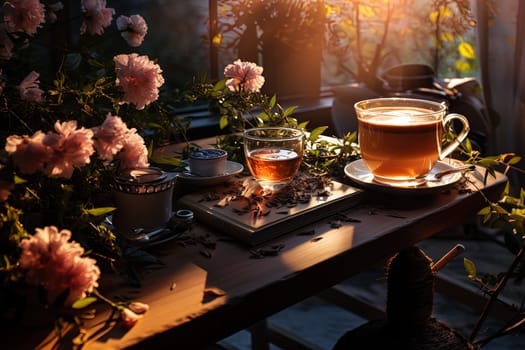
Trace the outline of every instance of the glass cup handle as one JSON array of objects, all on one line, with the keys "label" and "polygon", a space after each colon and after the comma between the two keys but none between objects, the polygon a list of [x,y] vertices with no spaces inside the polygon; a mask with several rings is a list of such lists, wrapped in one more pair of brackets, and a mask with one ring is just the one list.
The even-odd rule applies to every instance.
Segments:
[{"label": "glass cup handle", "polygon": [[468,119],[464,116],[456,113],[452,113],[445,116],[443,120],[443,126],[446,131],[446,124],[453,120],[459,120],[463,127],[461,131],[455,138],[453,142],[445,147],[440,153],[439,157],[441,161],[442,160],[455,150],[467,136],[470,130]]}]

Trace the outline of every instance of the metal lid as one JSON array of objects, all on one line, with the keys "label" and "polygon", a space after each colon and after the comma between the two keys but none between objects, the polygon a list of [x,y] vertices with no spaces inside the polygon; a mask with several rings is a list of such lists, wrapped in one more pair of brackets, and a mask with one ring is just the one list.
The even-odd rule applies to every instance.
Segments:
[{"label": "metal lid", "polygon": [[124,171],[115,176],[114,188],[118,191],[126,193],[139,194],[147,194],[163,192],[172,188],[176,180],[176,177],[170,176],[159,168],[151,167],[149,168],[138,168]]},{"label": "metal lid", "polygon": [[166,174],[161,169],[152,167],[150,168],[142,168],[132,169],[121,172],[116,176],[115,180],[120,183],[125,184],[149,184],[161,181],[166,178]]}]

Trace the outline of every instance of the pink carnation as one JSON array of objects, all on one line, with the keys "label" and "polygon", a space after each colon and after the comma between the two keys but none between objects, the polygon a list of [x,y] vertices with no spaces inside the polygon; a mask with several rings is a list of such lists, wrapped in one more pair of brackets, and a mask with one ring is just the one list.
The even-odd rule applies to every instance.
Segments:
[{"label": "pink carnation", "polygon": [[265,81],[262,75],[263,71],[263,68],[251,62],[242,61],[238,58],[234,63],[226,66],[224,70],[224,75],[227,79],[226,84],[230,91],[238,91],[259,92]]},{"label": "pink carnation", "polygon": [[20,96],[22,100],[34,102],[42,102],[43,100],[42,94],[43,96],[44,91],[39,88],[39,73],[33,71],[20,83],[19,90]]},{"label": "pink carnation", "polygon": [[31,174],[43,170],[47,162],[51,159],[52,153],[52,149],[44,144],[44,139],[46,136],[43,132],[37,131],[34,135],[30,137],[26,135],[22,136],[15,135],[7,136],[5,148],[6,152],[11,155],[14,163],[20,170],[22,173]]},{"label": "pink carnation", "polygon": [[131,133],[127,137],[126,141],[121,151],[117,156],[120,162],[119,166],[121,170],[138,168],[142,168],[149,167],[148,156],[148,152],[143,139],[139,134],[137,134],[135,129],[130,129]]},{"label": "pink carnation", "polygon": [[141,45],[147,32],[148,28],[147,24],[143,17],[139,15],[133,15],[129,17],[121,15],[116,21],[118,30],[120,31],[123,38],[127,41],[128,45],[133,47],[137,47]]},{"label": "pink carnation", "polygon": [[55,129],[58,133],[48,133],[43,142],[47,146],[53,148],[53,155],[46,167],[45,171],[48,176],[53,177],[71,178],[74,168],[80,168],[90,162],[90,157],[94,152],[93,139],[93,130],[83,128],[77,129],[77,121],[69,121],[61,123],[58,120],[55,124]]},{"label": "pink carnation", "polygon": [[148,56],[139,56],[136,52],[128,55],[124,54],[118,55],[114,57],[116,76],[117,74],[116,85],[121,87],[124,92],[123,103],[134,103],[139,111],[152,102],[158,99],[159,92],[158,88],[164,84],[164,79],[161,75],[162,71],[159,65],[149,60]]},{"label": "pink carnation", "polygon": [[37,286],[42,286],[48,291],[48,301],[52,302],[63,293],[68,291],[68,295],[64,304],[69,305],[84,297],[98,286],[98,280],[100,276],[100,271],[94,259],[83,257],[84,250],[76,241],[69,242],[72,233],[66,229],[59,231],[54,225],[41,229],[37,228],[35,234],[28,239],[23,239],[19,244],[22,251],[19,260],[20,266],[27,271],[26,276],[27,283]]},{"label": "pink carnation", "polygon": [[119,116],[114,116],[109,113],[101,126],[93,128],[94,134],[94,145],[100,159],[104,161],[106,165],[110,163],[115,155],[123,148],[127,136],[130,132],[126,125]]},{"label": "pink carnation", "polygon": [[7,25],[8,31],[15,32],[22,31],[30,35],[35,34],[37,30],[45,20],[45,14],[44,5],[38,0],[9,0],[4,3],[4,19]]},{"label": "pink carnation", "polygon": [[81,9],[83,13],[83,21],[80,30],[80,34],[84,34],[86,31],[92,35],[102,35],[104,31],[104,28],[108,27],[111,23],[115,10],[112,8],[106,8],[106,0],[81,0]]}]

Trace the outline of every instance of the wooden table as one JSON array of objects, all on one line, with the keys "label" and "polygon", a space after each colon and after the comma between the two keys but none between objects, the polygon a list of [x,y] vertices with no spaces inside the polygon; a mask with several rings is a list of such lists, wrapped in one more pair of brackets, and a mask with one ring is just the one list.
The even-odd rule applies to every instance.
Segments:
[{"label": "wooden table", "polygon": [[[90,340],[83,349],[121,349],[125,348],[162,349],[197,349],[202,348],[251,325],[308,297],[315,295],[387,258],[402,249],[473,217],[485,203],[480,193],[454,190],[430,196],[404,197],[367,192],[360,204],[343,212],[356,221],[334,228],[327,217],[307,227],[316,231],[313,235],[298,235],[292,232],[271,241],[285,244],[279,255],[260,259],[251,258],[250,248],[234,240],[217,240],[215,249],[209,250],[211,256],[202,252],[206,250],[201,244],[182,246],[175,240],[149,248],[163,263],[144,270],[142,288],[130,288],[118,277],[105,273],[102,290],[109,298],[123,295],[150,304],[151,310],[130,330],[125,330],[113,322],[105,322],[110,312],[102,307],[89,330]],[[21,348],[50,347],[56,340],[51,332],[47,342],[45,338],[51,328],[36,328],[30,330],[31,337],[27,337],[27,329],[2,330],[2,339],[8,341],[6,348]],[[496,179],[490,179],[483,191],[491,199],[498,199],[507,179],[500,173]],[[196,223],[192,231],[195,236],[206,235],[213,239],[218,238],[211,224]]]}]

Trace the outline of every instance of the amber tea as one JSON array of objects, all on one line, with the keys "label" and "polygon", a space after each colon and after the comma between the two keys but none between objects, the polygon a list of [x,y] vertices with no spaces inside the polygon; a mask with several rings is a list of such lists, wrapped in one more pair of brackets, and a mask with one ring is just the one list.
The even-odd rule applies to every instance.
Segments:
[{"label": "amber tea", "polygon": [[379,116],[359,121],[359,129],[361,154],[371,172],[378,176],[390,178],[403,177],[417,177],[427,174],[432,168],[439,158],[439,143],[442,137],[443,131],[442,123],[438,120],[422,121],[411,117],[424,114],[433,113],[429,110],[412,108],[377,108],[369,110]]},{"label": "amber tea", "polygon": [[273,191],[281,189],[289,183],[294,177],[299,169],[302,158],[304,139],[304,134],[301,130],[289,128],[278,128],[260,128],[247,130],[244,134],[244,149],[248,168],[258,183],[265,189]]},{"label": "amber tea", "polygon": [[[469,128],[468,120],[464,116],[457,114],[446,114],[446,106],[436,102],[424,100],[399,98],[380,98],[358,102],[355,106],[358,117],[358,139],[362,158],[377,182],[401,186],[416,186],[425,182],[425,177],[440,159],[441,161],[452,152],[468,134]],[[442,139],[445,125],[453,120],[458,120],[464,126],[454,142],[442,149]]]}]

